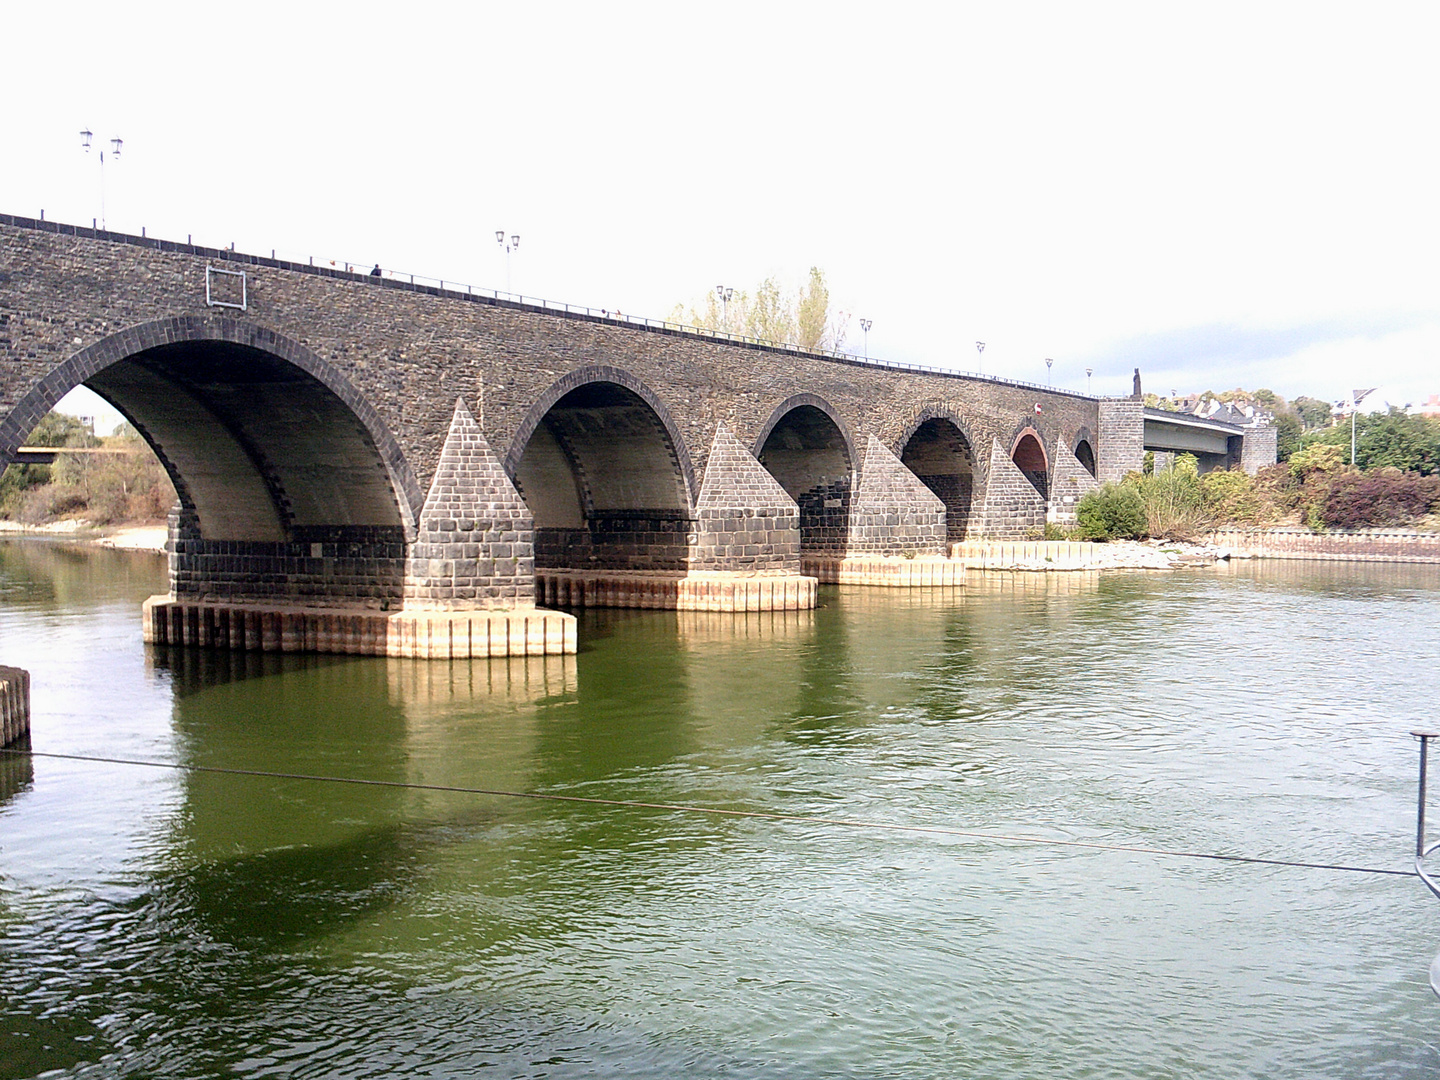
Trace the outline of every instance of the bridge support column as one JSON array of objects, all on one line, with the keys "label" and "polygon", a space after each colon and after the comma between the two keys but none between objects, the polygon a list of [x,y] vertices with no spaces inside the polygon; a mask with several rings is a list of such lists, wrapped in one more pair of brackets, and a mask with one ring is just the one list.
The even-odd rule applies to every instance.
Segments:
[{"label": "bridge support column", "polygon": [[1004,450],[998,439],[992,438],[992,447],[986,479],[977,537],[986,540],[1019,540],[1044,527],[1046,516],[1046,503],[1040,493]]},{"label": "bridge support column", "polygon": [[1104,399],[1099,402],[1099,420],[1097,462],[1098,481],[1103,483],[1120,481],[1126,474],[1143,469],[1145,433],[1144,409],[1143,398],[1132,397],[1119,399]]},{"label": "bridge support column", "polygon": [[1062,439],[1056,447],[1050,487],[1051,495],[1047,510],[1047,522],[1065,525],[1075,524],[1076,518],[1076,507],[1080,499],[1087,493],[1099,488],[1099,483],[1082,464]]},{"label": "bridge support column", "polygon": [[[303,604],[254,602],[234,603],[182,596],[153,598],[144,605],[144,640],[158,644],[204,645],[252,650],[349,653],[432,659],[576,653],[576,621],[571,614],[536,609],[533,561],[533,518],[463,402],[458,403],[405,565],[403,592],[399,611],[353,606],[326,606],[324,593]],[[183,516],[172,532],[172,547],[190,543]]]},{"label": "bridge support column", "polygon": [[707,611],[803,610],[815,608],[817,580],[801,573],[799,506],[726,427],[717,428],[696,507],[685,571],[580,570],[541,568],[535,577],[542,600],[564,606],[595,606]]},{"label": "bridge support column", "polygon": [[862,458],[859,480],[851,499],[846,551],[843,557],[816,554],[805,558],[805,570],[827,583],[909,587],[963,584],[964,567],[947,559],[946,504],[871,433]]},{"label": "bridge support column", "polygon": [[1240,453],[1240,465],[1245,472],[1253,476],[1262,468],[1276,463],[1278,455],[1278,429],[1272,424],[1259,424],[1245,428]]},{"label": "bridge support column", "polygon": [[0,748],[18,743],[30,734],[30,677],[28,672],[20,668],[0,666]]}]

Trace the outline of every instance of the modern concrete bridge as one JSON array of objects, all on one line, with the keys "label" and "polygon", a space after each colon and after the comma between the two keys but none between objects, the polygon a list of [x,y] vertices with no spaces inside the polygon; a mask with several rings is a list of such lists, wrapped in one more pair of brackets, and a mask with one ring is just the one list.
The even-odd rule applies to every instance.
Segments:
[{"label": "modern concrete bridge", "polygon": [[1070,514],[1083,491],[1140,466],[1150,422],[1139,399],[1098,399],[1029,384],[824,355],[591,310],[508,300],[467,290],[0,215],[0,461],[17,461],[19,443],[66,391],[82,383],[113,403],[153,446],[180,496],[172,517],[171,598],[152,606],[151,633],[158,639],[429,655],[573,649],[573,627],[534,609],[540,601],[721,609],[813,606],[815,579],[955,583],[948,545],[967,538],[1014,538]]},{"label": "modern concrete bridge", "polygon": [[1272,426],[1261,428],[1247,428],[1214,419],[1150,408],[1144,409],[1144,450],[1171,457],[1177,453],[1190,453],[1196,457],[1201,472],[1243,466],[1252,472],[1262,464],[1274,464],[1276,452],[1276,429]]}]

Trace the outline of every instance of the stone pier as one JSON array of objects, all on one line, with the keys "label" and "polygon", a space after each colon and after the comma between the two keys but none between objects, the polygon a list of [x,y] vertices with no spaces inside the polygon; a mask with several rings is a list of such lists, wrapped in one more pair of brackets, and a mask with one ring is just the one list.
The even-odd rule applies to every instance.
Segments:
[{"label": "stone pier", "polygon": [[0,666],[0,747],[8,747],[26,738],[30,731],[30,677],[28,672],[20,668]]},{"label": "stone pier", "polygon": [[[415,541],[408,545],[399,611],[356,606],[327,607],[296,602],[268,603],[263,597],[216,598],[174,594],[150,598],[143,608],[144,637],[148,643],[280,652],[311,652],[436,659],[574,654],[577,650],[575,616],[535,607],[533,524],[531,514],[463,401],[458,400],[432,483],[419,518]],[[172,567],[175,560],[177,526],[172,525]]]}]

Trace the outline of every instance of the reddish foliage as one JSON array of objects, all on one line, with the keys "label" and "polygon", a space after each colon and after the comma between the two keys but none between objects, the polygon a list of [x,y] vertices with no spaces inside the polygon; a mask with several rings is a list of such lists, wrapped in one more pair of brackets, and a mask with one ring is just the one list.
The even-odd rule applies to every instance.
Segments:
[{"label": "reddish foliage", "polygon": [[1333,477],[1320,514],[1326,527],[1343,529],[1388,526],[1409,524],[1434,509],[1440,508],[1440,476],[1422,476],[1416,473],[1403,473],[1391,468],[1367,473],[1348,473]]}]

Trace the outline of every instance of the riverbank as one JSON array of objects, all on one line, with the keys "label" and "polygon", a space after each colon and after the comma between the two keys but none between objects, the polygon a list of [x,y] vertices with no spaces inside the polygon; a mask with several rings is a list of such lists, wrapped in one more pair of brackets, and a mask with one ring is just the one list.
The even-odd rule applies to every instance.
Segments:
[{"label": "riverbank", "polygon": [[1227,550],[1234,558],[1265,558],[1347,562],[1387,562],[1440,564],[1440,533],[1399,528],[1377,529],[1331,530],[1317,534],[1303,527],[1246,528],[1219,529],[1207,537],[1208,543]]},{"label": "riverbank", "polygon": [[95,528],[85,521],[71,519],[38,526],[0,519],[0,535],[32,536],[54,540],[65,540],[124,550],[150,551],[164,554],[168,528],[165,523],[145,522]]}]

